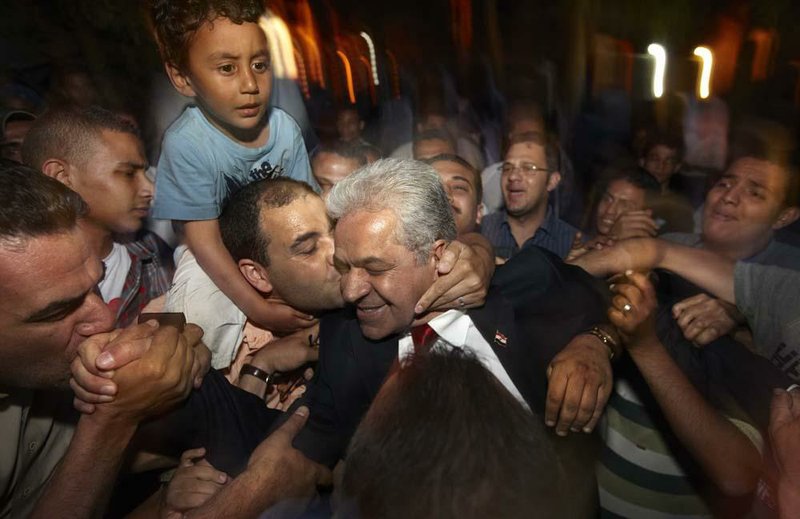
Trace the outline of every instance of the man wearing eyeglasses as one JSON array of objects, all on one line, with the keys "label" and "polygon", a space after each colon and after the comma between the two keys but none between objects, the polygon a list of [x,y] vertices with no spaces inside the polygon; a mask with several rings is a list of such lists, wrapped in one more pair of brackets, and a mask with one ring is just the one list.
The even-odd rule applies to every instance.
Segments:
[{"label": "man wearing eyeglasses", "polygon": [[554,142],[541,133],[528,131],[512,139],[501,168],[501,186],[505,209],[486,216],[481,223],[481,232],[492,244],[499,262],[503,262],[516,254],[525,247],[538,246],[551,251],[563,259],[571,248],[577,229],[560,219],[548,204],[549,194],[557,188],[561,178],[558,163],[558,151]]}]

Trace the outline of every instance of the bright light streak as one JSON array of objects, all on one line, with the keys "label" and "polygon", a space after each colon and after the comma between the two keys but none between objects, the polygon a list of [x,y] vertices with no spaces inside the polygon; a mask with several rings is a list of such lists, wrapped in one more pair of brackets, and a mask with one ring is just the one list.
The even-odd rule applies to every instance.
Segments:
[{"label": "bright light streak", "polygon": [[710,93],[710,82],[713,63],[713,56],[711,50],[706,47],[697,47],[694,51],[694,55],[700,58],[702,62],[701,72],[698,84],[698,94],[701,99],[705,99],[709,97]]},{"label": "bright light streak", "polygon": [[373,42],[371,38],[367,33],[362,31],[360,35],[366,42],[368,46],[369,50],[370,65],[374,84],[376,86],[380,85],[377,69],[376,56]]},{"label": "bright light streak", "polygon": [[648,47],[648,52],[655,60],[655,67],[653,77],[652,91],[655,98],[661,98],[664,92],[664,82],[667,59],[665,50],[663,46],[652,42]]},{"label": "bright light streak", "polygon": [[337,54],[342,61],[345,71],[348,92],[349,100],[351,104],[355,104],[356,102],[355,94],[354,90],[352,72],[349,60],[345,54],[341,50],[336,50]]},{"label": "bright light streak", "polygon": [[267,10],[264,16],[260,17],[259,24],[267,37],[272,61],[273,73],[276,77],[282,78],[297,79],[298,73],[294,55],[293,44],[289,30],[285,22],[279,17]]}]

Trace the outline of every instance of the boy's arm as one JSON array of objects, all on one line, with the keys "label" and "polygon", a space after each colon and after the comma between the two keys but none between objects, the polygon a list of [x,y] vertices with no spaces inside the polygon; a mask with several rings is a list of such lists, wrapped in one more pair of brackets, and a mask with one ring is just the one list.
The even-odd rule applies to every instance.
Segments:
[{"label": "boy's arm", "polygon": [[309,327],[314,324],[313,317],[298,312],[288,306],[266,300],[244,279],[232,257],[225,247],[220,234],[218,219],[208,220],[189,221],[185,223],[185,235],[187,244],[200,265],[220,290],[227,296],[253,321],[274,332],[283,333]]},{"label": "boy's arm", "polygon": [[616,293],[609,311],[610,320],[619,328],[629,353],[651,390],[676,436],[704,470],[706,474],[725,495],[732,496],[745,495],[753,491],[761,470],[761,458],[759,452],[747,436],[731,422],[714,409],[694,387],[669,354],[656,335],[653,315],[657,305],[655,291],[644,273],[631,273],[615,284],[612,290]]}]

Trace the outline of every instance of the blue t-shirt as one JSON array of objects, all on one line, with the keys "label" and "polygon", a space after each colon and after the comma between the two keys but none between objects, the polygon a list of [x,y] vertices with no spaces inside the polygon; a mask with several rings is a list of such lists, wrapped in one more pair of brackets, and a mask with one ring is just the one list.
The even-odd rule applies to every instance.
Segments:
[{"label": "blue t-shirt", "polygon": [[285,176],[308,183],[318,192],[319,188],[312,174],[302,135],[296,122],[284,111],[275,107],[270,108],[268,142],[262,147],[250,148],[233,141],[210,123],[197,107],[189,106],[165,133],[157,170],[156,190],[152,211],[152,218],[178,220],[208,220],[218,218],[226,201],[237,190],[255,180]]}]

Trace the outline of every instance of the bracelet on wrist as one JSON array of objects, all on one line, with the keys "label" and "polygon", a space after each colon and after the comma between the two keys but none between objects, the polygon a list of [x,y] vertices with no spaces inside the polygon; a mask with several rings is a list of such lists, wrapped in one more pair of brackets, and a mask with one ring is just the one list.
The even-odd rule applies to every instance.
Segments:
[{"label": "bracelet on wrist", "polygon": [[269,373],[251,364],[244,364],[241,369],[240,374],[243,375],[248,375],[256,378],[264,382],[269,385],[274,377],[279,373],[277,372]]},{"label": "bracelet on wrist", "polygon": [[613,360],[619,350],[619,346],[612,336],[607,332],[598,326],[594,326],[584,333],[595,336],[597,338],[605,345],[608,351],[608,356],[609,360]]}]

